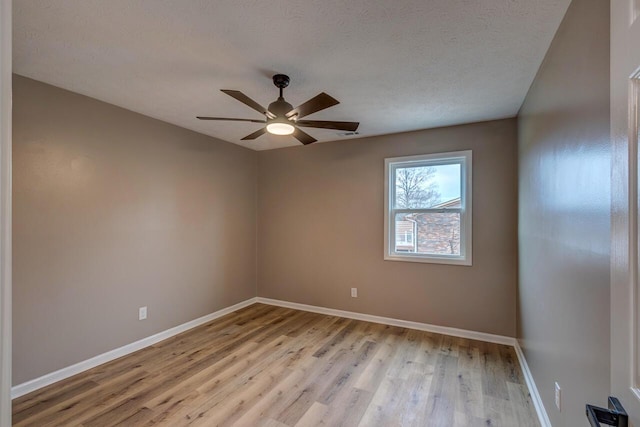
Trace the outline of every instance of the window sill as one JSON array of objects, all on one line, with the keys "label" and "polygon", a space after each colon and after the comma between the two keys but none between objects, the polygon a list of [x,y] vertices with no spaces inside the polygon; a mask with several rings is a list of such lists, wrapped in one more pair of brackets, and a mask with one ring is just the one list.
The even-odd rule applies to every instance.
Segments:
[{"label": "window sill", "polygon": [[399,255],[395,254],[393,255],[385,254],[384,260],[389,261],[411,262],[424,263],[440,264],[451,265],[472,266],[472,261],[470,257],[466,259],[462,258],[435,257],[431,256],[405,255]]}]

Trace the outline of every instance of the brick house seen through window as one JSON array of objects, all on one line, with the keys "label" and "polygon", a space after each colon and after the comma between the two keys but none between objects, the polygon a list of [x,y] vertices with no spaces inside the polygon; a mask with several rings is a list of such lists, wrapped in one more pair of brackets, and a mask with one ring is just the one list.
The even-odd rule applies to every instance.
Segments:
[{"label": "brick house seen through window", "polygon": [[[443,212],[441,213],[413,213],[407,214],[401,219],[396,219],[396,252],[410,252],[460,255],[460,216],[457,212]],[[461,208],[461,201],[459,197],[434,206],[433,209]]]}]

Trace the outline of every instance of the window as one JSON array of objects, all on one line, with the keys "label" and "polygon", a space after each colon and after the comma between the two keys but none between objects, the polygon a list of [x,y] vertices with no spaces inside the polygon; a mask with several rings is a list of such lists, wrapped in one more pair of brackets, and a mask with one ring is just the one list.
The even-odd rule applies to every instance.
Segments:
[{"label": "window", "polygon": [[472,155],[471,151],[455,152],[385,159],[385,260],[391,260],[449,264],[472,265],[472,248],[471,169]]},{"label": "window", "polygon": [[396,238],[395,243],[396,247],[396,251],[401,252],[415,252],[416,249],[414,237],[416,233],[416,222],[410,219],[402,220],[396,222],[395,227],[395,234]]}]

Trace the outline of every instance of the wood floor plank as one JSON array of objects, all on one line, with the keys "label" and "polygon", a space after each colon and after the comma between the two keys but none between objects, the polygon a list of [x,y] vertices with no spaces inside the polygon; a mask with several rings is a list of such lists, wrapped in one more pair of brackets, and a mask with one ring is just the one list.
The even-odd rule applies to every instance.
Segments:
[{"label": "wood floor plank", "polygon": [[368,363],[375,353],[376,343],[369,341],[365,341],[348,359],[348,363],[344,363],[339,371],[329,384],[322,392],[317,400],[326,405],[330,405],[335,401],[339,399],[340,395],[345,393],[344,390],[348,390],[357,379]]},{"label": "wood floor plank", "polygon": [[350,427],[357,426],[363,415],[365,410],[368,406],[372,399],[372,393],[368,391],[355,388],[349,388],[341,396],[340,405],[333,405],[328,407],[333,409],[326,412],[317,425],[322,425],[340,427]]},{"label": "wood floor plank", "polygon": [[399,408],[399,419],[400,425],[420,427],[426,418],[427,420],[427,411],[429,407],[429,392],[433,379],[433,370],[427,369],[425,365],[414,363],[412,367],[412,371],[401,390],[401,405]]},{"label": "wood floor plank", "polygon": [[[349,351],[342,349],[333,354],[325,363],[313,365],[310,371],[311,375],[304,380],[300,387],[292,390],[286,406],[282,410],[275,418],[284,423],[290,425],[294,425],[318,399],[321,392],[330,385],[331,381],[340,371],[343,365],[349,358]],[[326,352],[323,357],[326,359],[327,355]]]},{"label": "wood floor plank", "polygon": [[260,304],[255,304],[128,355],[12,401],[14,426],[201,426],[276,427],[343,426],[382,427],[405,426],[540,426],[514,352],[510,347],[396,327]]},{"label": "wood floor plank", "polygon": [[482,384],[482,368],[478,343],[469,340],[465,340],[460,342],[458,361],[458,379],[456,401],[456,415],[457,423],[461,425],[468,424],[468,425],[477,424],[477,420],[484,419]]},{"label": "wood floor plank", "polygon": [[[283,355],[281,349],[287,338],[283,336],[280,340],[275,340],[268,346],[263,346],[258,353],[254,354],[251,359],[241,361],[203,384],[196,388],[201,398],[188,404],[194,409],[190,414],[192,418],[202,418],[217,407],[226,403],[237,391],[247,388],[259,390],[260,381],[264,377],[270,375],[276,376],[286,369],[276,363],[269,364]],[[281,352],[273,353],[276,349]]]},{"label": "wood floor plank", "polygon": [[499,350],[501,358],[505,367],[505,372],[507,381],[518,384],[524,384],[525,382],[524,377],[520,368],[514,348],[504,345],[500,345]]},{"label": "wood floor plank", "polygon": [[323,418],[327,415],[329,411],[329,407],[318,402],[314,402],[311,406],[294,426],[295,427],[315,427],[321,425]]},{"label": "wood floor plank", "polygon": [[[36,422],[41,425],[67,425],[80,424],[83,415],[89,413],[95,408],[101,406],[106,406],[128,394],[132,393],[144,386],[143,381],[149,374],[145,371],[141,369],[135,369],[104,382],[103,386],[95,390],[92,388],[83,393],[63,401],[56,405],[45,410],[41,410],[38,414],[30,418],[29,422]],[[22,425],[14,420],[14,425]]]},{"label": "wood floor plank", "polygon": [[246,412],[247,408],[252,406],[271,390],[276,387],[278,383],[290,375],[292,371],[281,366],[270,369],[268,372],[263,372],[249,378],[247,382],[224,396],[224,399],[216,401],[212,404],[208,403],[196,409],[198,414],[196,420],[188,425],[199,426],[220,426],[218,427],[230,426]]},{"label": "wood floor plank", "polygon": [[355,387],[360,389],[369,391],[373,393],[376,391],[380,383],[386,374],[390,364],[394,357],[394,355],[398,348],[396,344],[398,337],[397,335],[389,335],[378,347],[376,353],[364,370],[356,382]]},{"label": "wood floor plank", "polygon": [[261,421],[267,418],[267,414],[274,414],[278,413],[278,408],[283,408],[290,395],[292,390],[300,389],[300,384],[306,379],[306,371],[297,368],[292,374],[288,376],[267,393],[254,405],[246,410],[238,420],[235,425],[242,426],[249,426],[260,425]]},{"label": "wood floor plank", "polygon": [[59,385],[59,387],[49,386],[45,393],[39,395],[38,398],[32,398],[28,395],[14,404],[14,408],[12,422],[18,425],[23,422],[30,422],[33,418],[37,417],[42,413],[58,405],[64,405],[67,401],[84,392],[96,388],[98,384],[92,381],[84,381],[77,383],[70,381],[71,386]]},{"label": "wood floor plank", "polygon": [[434,426],[445,426],[450,425],[454,417],[455,402],[457,397],[458,361],[457,357],[444,354],[440,354],[436,363],[434,376],[429,390],[429,394],[426,417]]},{"label": "wood floor plank", "polygon": [[511,402],[513,402],[513,408],[516,424],[523,427],[536,427],[537,423],[531,418],[526,409],[528,407],[533,405],[528,389],[525,385],[511,382],[508,382],[507,385]]},{"label": "wood floor plank", "polygon": [[359,427],[380,426],[394,426],[399,425],[398,418],[401,415],[398,408],[401,407],[401,392],[405,382],[401,378],[395,377],[385,376],[376,391],[373,398],[367,407],[358,425]]},{"label": "wood floor plank", "polygon": [[499,399],[508,399],[507,380],[507,376],[506,367],[503,362],[500,352],[499,345],[488,343],[480,343],[481,358],[483,366],[482,384],[483,390],[483,394],[489,396]]},{"label": "wood floor plank", "polygon": [[[212,379],[217,382],[223,381],[223,377],[217,376],[222,373],[230,374],[234,364],[236,364],[240,361],[246,360],[260,345],[253,342],[247,342],[244,346],[237,348],[234,352],[229,354],[208,366],[197,375],[176,384],[176,386],[171,388],[166,388],[166,391],[156,396],[144,404],[158,414],[166,411],[178,404],[182,406],[191,404],[203,395],[197,389],[203,385],[203,378],[207,378]],[[240,371],[246,367],[237,365],[236,372]]]}]

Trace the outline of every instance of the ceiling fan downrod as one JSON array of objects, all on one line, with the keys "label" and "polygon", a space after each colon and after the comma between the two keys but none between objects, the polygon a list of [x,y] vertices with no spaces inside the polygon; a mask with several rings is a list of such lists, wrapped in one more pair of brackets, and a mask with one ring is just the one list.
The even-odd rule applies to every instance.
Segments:
[{"label": "ceiling fan downrod", "polygon": [[283,99],[283,89],[287,87],[289,85],[290,81],[290,80],[289,76],[282,74],[276,74],[272,77],[274,85],[279,88],[279,97]]},{"label": "ceiling fan downrod", "polygon": [[276,118],[280,118],[285,119],[286,114],[293,110],[293,106],[287,102],[285,100],[283,96],[283,89],[289,85],[290,79],[287,75],[281,74],[275,74],[273,78],[274,85],[279,88],[279,98],[268,106],[268,111],[276,116]]}]

